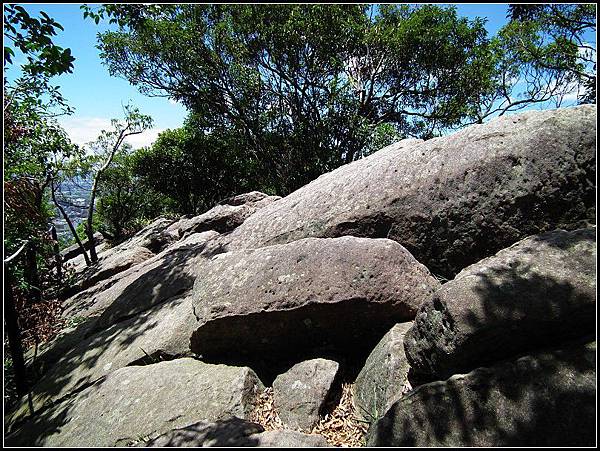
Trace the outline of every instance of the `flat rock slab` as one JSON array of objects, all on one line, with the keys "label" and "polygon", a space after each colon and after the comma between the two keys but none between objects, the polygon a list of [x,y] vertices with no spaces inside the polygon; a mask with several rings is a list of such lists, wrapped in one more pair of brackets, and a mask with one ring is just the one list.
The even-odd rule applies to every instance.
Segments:
[{"label": "flat rock slab", "polygon": [[339,367],[338,363],[333,361],[319,358],[306,361],[296,364],[286,372],[276,377],[273,383],[273,390],[274,406],[285,426],[295,430],[309,431],[317,424],[320,418],[319,414],[333,388],[333,384],[336,378]]},{"label": "flat rock slab", "polygon": [[[193,314],[190,298],[181,297],[172,299],[136,316],[106,328],[87,338],[75,335],[72,340],[79,338],[78,343],[73,343],[71,348],[62,347],[62,353],[57,359],[31,389],[31,401],[36,411],[94,383],[115,370],[136,364],[147,364],[189,355],[189,337],[196,327],[196,320]],[[5,424],[10,425],[30,415],[28,397],[23,397],[17,406],[5,415]]]},{"label": "flat rock slab", "polygon": [[595,221],[596,161],[596,105],[586,105],[555,110],[535,111],[493,119],[489,123],[471,126],[451,135],[422,142],[414,140],[402,141],[365,158],[334,170],[254,214],[231,234],[231,248],[252,248],[288,242],[308,237],[333,237],[345,235],[391,238],[405,246],[417,259],[435,273],[450,279],[462,269],[529,235],[559,228],[572,229],[581,227],[581,220]]},{"label": "flat rock slab", "polygon": [[234,417],[214,422],[202,421],[183,428],[174,430],[152,440],[138,445],[148,447],[286,447],[323,447],[328,446],[326,441],[322,436],[305,434],[299,432],[283,430],[265,432],[261,425]]},{"label": "flat rock slab", "polygon": [[366,420],[371,422],[380,418],[388,409],[410,386],[408,382],[408,374],[410,367],[404,351],[404,336],[412,325],[412,322],[395,324],[381,340],[370,354],[355,381],[353,386],[354,402],[357,409],[357,414]]},{"label": "flat rock slab", "polygon": [[199,326],[191,338],[191,351],[210,359],[241,358],[258,355],[264,357],[299,356],[302,352],[327,347],[347,350],[352,353],[363,347],[369,350],[394,323],[413,319],[419,305],[440,286],[438,281],[399,244],[391,240],[342,237],[334,239],[306,239],[283,245],[220,254],[203,263],[201,277],[197,278],[191,293]]},{"label": "flat rock slab", "polygon": [[593,227],[569,232],[559,230],[530,237],[462,271],[454,280],[447,283],[422,305],[416,317],[414,325],[405,338],[406,353],[413,370],[429,379],[441,379],[541,346],[548,346],[570,337],[577,337],[594,332],[596,313],[596,231]]},{"label": "flat rock slab", "polygon": [[465,375],[456,375],[445,381],[425,384],[403,397],[390,408],[384,417],[370,429],[367,438],[367,446],[417,446],[421,447],[442,446],[448,447],[459,446],[594,446],[596,441],[596,342],[585,345],[578,344],[551,351],[541,352],[486,368],[481,368]]},{"label": "flat rock slab", "polygon": [[93,447],[124,446],[134,443],[144,437],[163,434],[175,428],[183,427],[201,419],[211,421],[234,416],[247,419],[253,409],[257,394],[263,389],[262,384],[250,368],[208,364],[186,358],[144,366],[122,368],[110,374],[102,381],[90,387],[65,401],[42,412],[8,437],[6,441],[8,445]]}]

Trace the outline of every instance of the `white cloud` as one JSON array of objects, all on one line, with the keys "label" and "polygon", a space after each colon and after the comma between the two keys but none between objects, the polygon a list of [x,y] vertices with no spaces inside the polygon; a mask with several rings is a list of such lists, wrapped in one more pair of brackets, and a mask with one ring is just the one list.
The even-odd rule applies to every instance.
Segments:
[{"label": "white cloud", "polygon": [[110,120],[105,118],[93,117],[74,117],[63,117],[59,118],[59,123],[65,130],[69,136],[72,142],[82,146],[91,141],[95,140],[101,131],[101,130],[110,128]]},{"label": "white cloud", "polygon": [[[64,117],[59,119],[59,123],[65,130],[73,143],[83,146],[97,138],[101,131],[110,129],[111,125],[110,119],[97,117]],[[134,149],[150,145],[155,141],[159,134],[165,130],[164,128],[155,128],[145,131],[141,134],[129,136],[126,140]]]}]

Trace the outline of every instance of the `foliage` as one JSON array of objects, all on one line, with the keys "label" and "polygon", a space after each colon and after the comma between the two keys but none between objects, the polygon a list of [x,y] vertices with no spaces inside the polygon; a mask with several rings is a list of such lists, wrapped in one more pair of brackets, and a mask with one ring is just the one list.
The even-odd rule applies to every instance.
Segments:
[{"label": "foliage", "polygon": [[[101,33],[99,48],[110,73],[125,78],[146,94],[172,97],[188,107],[199,130],[213,137],[236,137],[240,149],[229,149],[235,155],[243,155],[262,176],[260,184],[285,194],[326,172],[365,153],[365,147],[376,138],[382,123],[402,136],[429,137],[474,116],[478,97],[491,89],[484,22],[458,18],[455,9],[436,6],[383,5],[373,17],[369,17],[370,8],[359,5],[107,5],[95,12],[89,7],[85,12],[95,19],[105,15],[120,26],[120,31]],[[181,51],[181,42],[190,43],[186,52]]]},{"label": "foliage", "polygon": [[[72,71],[74,59],[69,49],[64,49],[54,43],[53,38],[63,27],[42,11],[39,18],[31,17],[23,7],[18,5],[4,5],[4,86],[3,109],[4,142],[4,247],[6,255],[12,255],[25,240],[29,242],[28,249],[9,267],[16,285],[12,286],[25,346],[44,340],[51,336],[59,313],[59,304],[56,299],[58,284],[54,274],[53,243],[48,232],[48,225],[53,215],[47,189],[63,161],[79,152],[55,120],[57,116],[72,112],[58,88],[51,83],[51,77]],[[18,51],[26,62],[18,67],[13,67],[13,59]]]},{"label": "foliage", "polygon": [[565,96],[576,91],[580,103],[595,103],[596,65],[596,48],[583,40],[584,32],[596,31],[596,7],[592,4],[548,4],[546,5],[511,5],[509,9],[510,22],[502,28],[492,42],[496,63],[496,68],[494,80],[495,89],[492,95],[482,99],[482,107],[479,115],[481,119],[495,114],[522,109],[534,103],[554,102],[556,106],[560,106]]},{"label": "foliage", "polygon": [[[451,129],[531,105],[560,99],[576,86],[587,86],[586,99],[595,83],[582,52],[582,33],[595,25],[593,5],[517,5],[511,9],[512,19],[494,38],[488,38],[482,19],[469,20],[458,17],[455,8],[432,5],[283,5],[204,5],[106,5],[96,9],[84,6],[84,14],[97,22],[106,17],[120,29],[100,34],[99,50],[110,73],[124,78],[148,95],[169,97],[183,103],[191,113],[196,129],[191,138],[189,129],[183,132],[186,142],[202,141],[202,134],[216,138],[235,136],[239,148],[219,146],[248,162],[247,179],[284,195],[327,171],[368,154],[381,145],[406,137],[431,138]],[[182,42],[188,43],[187,52],[180,51]],[[239,166],[231,169],[237,178]]]},{"label": "foliage", "polygon": [[183,128],[163,132],[151,147],[140,149],[132,155],[132,169],[145,185],[172,199],[173,209],[179,214],[199,214],[224,198],[242,191],[258,189],[269,191],[268,182],[269,176],[260,172],[256,159],[243,148],[243,141],[235,134],[222,129],[207,134],[194,125],[193,117]]},{"label": "foliage", "polygon": [[116,156],[112,166],[105,171],[99,185],[98,192],[99,198],[97,206],[97,214],[98,225],[94,227],[111,237],[112,241],[119,242],[128,236],[132,235],[156,217],[169,211],[169,201],[164,196],[148,187],[133,173],[134,163],[134,157],[128,153]]}]

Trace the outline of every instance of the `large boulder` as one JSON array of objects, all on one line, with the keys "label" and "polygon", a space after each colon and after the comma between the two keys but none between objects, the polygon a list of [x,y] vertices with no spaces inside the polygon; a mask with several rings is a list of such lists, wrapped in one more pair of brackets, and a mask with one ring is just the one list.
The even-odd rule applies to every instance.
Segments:
[{"label": "large boulder", "polygon": [[62,316],[66,318],[76,316],[85,318],[100,316],[96,329],[106,327],[125,318],[136,314],[184,292],[192,287],[196,276],[197,261],[215,252],[219,252],[216,240],[219,236],[218,232],[211,231],[191,235],[139,264],[115,275],[109,279],[99,282],[95,285],[65,301],[65,310]]},{"label": "large boulder", "polygon": [[339,367],[338,362],[319,358],[298,363],[284,373],[276,377],[273,383],[273,392],[274,406],[285,426],[295,430],[310,431],[319,421],[321,412],[332,391]]},{"label": "large boulder", "polygon": [[535,111],[493,119],[489,123],[471,126],[451,135],[422,142],[412,140],[402,141],[361,160],[341,167],[319,178],[284,198],[256,212],[231,234],[231,248],[252,248],[288,242],[308,237],[335,237],[345,235],[389,238],[399,242],[432,271],[450,278],[465,267],[529,235],[558,228],[577,229],[582,220],[595,221],[595,191],[596,105],[586,105],[555,110]]},{"label": "large boulder", "polygon": [[250,368],[206,364],[190,358],[186,358],[143,366],[132,366],[112,372],[105,379],[68,399],[41,412],[10,435],[6,441],[8,445],[93,447],[124,446],[135,442],[142,437],[163,434],[175,428],[184,427],[200,419],[211,421],[230,417],[249,418],[254,406],[257,394],[263,389],[262,383]]},{"label": "large boulder", "polygon": [[234,417],[214,422],[202,421],[183,428],[171,431],[147,442],[143,442],[137,446],[156,447],[327,447],[327,442],[325,438],[319,435],[311,435],[293,431],[281,430],[265,432],[263,427],[258,424]]},{"label": "large boulder", "polygon": [[447,380],[423,385],[393,404],[384,417],[368,431],[367,446],[417,446],[421,447],[490,446],[593,446],[596,442],[596,342],[586,345],[576,344],[555,350],[542,352],[498,364],[490,368],[481,368],[465,375],[456,375]]},{"label": "large boulder", "polygon": [[395,324],[381,340],[370,354],[357,377],[353,386],[354,402],[359,416],[371,422],[381,417],[388,409],[410,386],[408,379],[408,374],[410,367],[404,351],[404,336],[412,325],[412,322]]},{"label": "large boulder", "polygon": [[[44,375],[32,390],[33,405],[37,408],[94,382],[111,371],[146,359],[147,355],[163,358],[171,358],[189,354],[189,338],[196,326],[191,300],[185,293],[192,287],[197,271],[201,266],[199,261],[219,250],[218,233],[213,231],[192,235],[178,242],[144,263],[114,276],[114,280],[99,283],[99,289],[87,289],[89,296],[83,297],[84,292],[76,296],[77,300],[67,304],[67,311],[74,318],[82,319],[77,325],[66,330],[52,342],[44,346],[35,360],[36,371]],[[10,423],[28,413],[27,399],[23,399],[16,411],[9,413]]]},{"label": "large boulder", "polygon": [[539,346],[559,342],[566,338],[584,335],[595,331],[596,289],[596,244],[595,227],[568,232],[560,230],[530,237],[464,270],[452,281],[447,283],[420,307],[412,328],[405,338],[406,353],[414,373],[430,378],[445,378]]},{"label": "large boulder", "polygon": [[255,356],[275,358],[292,355],[300,358],[303,351],[330,348],[358,352],[363,348],[369,350],[394,323],[413,319],[419,305],[439,286],[439,282],[399,244],[391,240],[342,237],[333,239],[306,239],[287,244],[220,254],[205,262],[192,290],[195,314],[198,319],[198,327],[191,338],[192,351],[209,359],[240,358]]},{"label": "large boulder", "polygon": [[269,196],[263,193],[255,191],[226,199],[208,211],[198,216],[190,218],[183,218],[168,227],[167,231],[171,233],[176,233],[179,237],[183,237],[189,234],[213,230],[223,234],[231,232],[259,209],[264,207],[279,199],[279,196]]},{"label": "large boulder", "polygon": [[43,373],[59,359],[63,359],[68,352],[99,331],[106,330],[109,326],[123,321],[183,294],[192,287],[199,266],[198,261],[222,251],[218,233],[212,231],[192,235],[173,244],[157,255],[135,266],[97,283],[91,287],[73,296],[65,301],[62,316],[67,325],[53,341],[42,345],[35,359],[36,372]]}]

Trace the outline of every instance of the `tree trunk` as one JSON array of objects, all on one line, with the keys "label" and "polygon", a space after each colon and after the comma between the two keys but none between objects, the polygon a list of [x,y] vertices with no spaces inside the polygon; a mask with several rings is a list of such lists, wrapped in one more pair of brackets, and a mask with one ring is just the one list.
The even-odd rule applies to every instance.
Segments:
[{"label": "tree trunk", "polygon": [[53,244],[54,256],[55,254],[56,272],[57,284],[60,290],[62,283],[62,261],[59,248],[59,244],[56,229],[54,225],[52,225],[50,230],[52,239],[54,243]]},{"label": "tree trunk", "polygon": [[91,196],[90,201],[86,226],[86,232],[90,245],[90,258],[92,262],[98,261],[98,257],[96,251],[95,244],[93,236],[94,233],[92,225],[93,223],[93,217],[95,198],[98,182],[101,174],[100,170],[96,175],[92,188]]},{"label": "tree trunk", "polygon": [[51,190],[53,202],[57,208],[58,208],[66,222],[76,242],[80,248],[84,257],[87,266],[92,265],[86,251],[70,219],[63,208],[58,202],[55,195],[55,190],[54,183],[51,184]]}]

